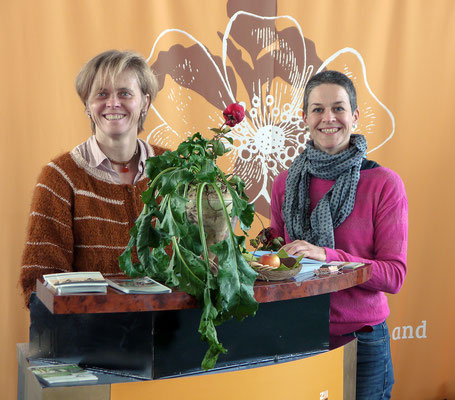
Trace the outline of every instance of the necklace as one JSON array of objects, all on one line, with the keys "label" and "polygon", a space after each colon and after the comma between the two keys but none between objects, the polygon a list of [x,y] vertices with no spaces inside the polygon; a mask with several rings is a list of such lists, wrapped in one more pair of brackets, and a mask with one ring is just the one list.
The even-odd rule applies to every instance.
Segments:
[{"label": "necklace", "polygon": [[130,172],[129,171],[128,165],[138,152],[138,145],[136,145],[136,149],[134,153],[131,158],[127,161],[117,161],[110,159],[112,158],[107,157],[112,164],[121,165],[123,165],[122,166],[121,172],[124,173]]}]

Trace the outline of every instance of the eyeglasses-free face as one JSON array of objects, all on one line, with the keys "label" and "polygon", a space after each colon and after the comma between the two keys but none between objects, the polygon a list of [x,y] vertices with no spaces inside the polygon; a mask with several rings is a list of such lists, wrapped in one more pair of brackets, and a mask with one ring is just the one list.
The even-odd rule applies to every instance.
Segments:
[{"label": "eyeglasses-free face", "polygon": [[335,154],[348,148],[353,124],[358,124],[359,114],[358,109],[352,112],[348,94],[344,88],[336,84],[321,84],[313,89],[309,96],[308,114],[304,114],[304,121],[309,128],[311,140],[313,139],[315,148],[330,154]]}]

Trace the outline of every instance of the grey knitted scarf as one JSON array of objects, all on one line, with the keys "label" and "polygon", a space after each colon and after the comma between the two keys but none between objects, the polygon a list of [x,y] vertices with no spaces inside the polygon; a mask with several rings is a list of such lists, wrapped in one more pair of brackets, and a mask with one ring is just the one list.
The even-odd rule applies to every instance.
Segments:
[{"label": "grey knitted scarf", "polygon": [[[285,198],[283,208],[283,215],[286,229],[289,236],[292,241],[299,239],[304,240],[318,246],[334,248],[334,231],[350,214],[353,210],[362,161],[366,156],[367,143],[364,136],[351,134],[350,147],[342,152],[332,155],[326,153],[315,148],[312,141],[308,143],[304,152],[294,160],[289,169],[285,190]],[[329,180],[335,180],[334,185],[321,199],[310,215],[309,185],[311,176]]]}]

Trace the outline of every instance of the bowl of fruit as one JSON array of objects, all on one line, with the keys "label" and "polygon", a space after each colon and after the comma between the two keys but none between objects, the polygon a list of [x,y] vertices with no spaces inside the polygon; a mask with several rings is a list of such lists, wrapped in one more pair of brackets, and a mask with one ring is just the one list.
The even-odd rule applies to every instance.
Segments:
[{"label": "bowl of fruit", "polygon": [[271,281],[285,280],[291,278],[299,273],[302,268],[300,261],[304,256],[296,257],[290,256],[281,248],[284,244],[284,239],[277,234],[273,228],[269,227],[261,230],[255,238],[250,240],[250,244],[255,250],[251,253],[244,254],[245,258],[250,265],[258,274],[257,279]]},{"label": "bowl of fruit", "polygon": [[302,268],[300,261],[303,257],[303,256],[296,257],[290,256],[282,249],[277,252],[265,251],[256,251],[252,253],[243,254],[249,264],[258,274],[257,279],[269,281],[277,281],[289,279],[298,274]]}]

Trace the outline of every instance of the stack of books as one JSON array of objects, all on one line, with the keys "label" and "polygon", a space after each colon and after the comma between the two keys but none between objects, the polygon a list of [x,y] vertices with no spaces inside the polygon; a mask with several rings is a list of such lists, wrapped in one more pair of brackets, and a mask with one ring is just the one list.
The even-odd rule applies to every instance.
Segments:
[{"label": "stack of books", "polygon": [[106,294],[108,284],[106,280],[100,272],[72,272],[68,273],[47,274],[43,276],[45,282],[45,286],[49,287],[54,292],[59,295],[81,293],[102,293]]},{"label": "stack of books", "polygon": [[143,277],[141,278],[129,278],[107,279],[106,280],[110,286],[116,289],[125,293],[136,294],[148,294],[169,293],[172,291],[170,288],[148,277]]},{"label": "stack of books", "polygon": [[98,378],[97,376],[83,369],[75,364],[52,364],[54,365],[38,366],[32,366],[27,368],[32,371],[41,382],[47,385],[60,385],[77,384],[97,382]]}]

